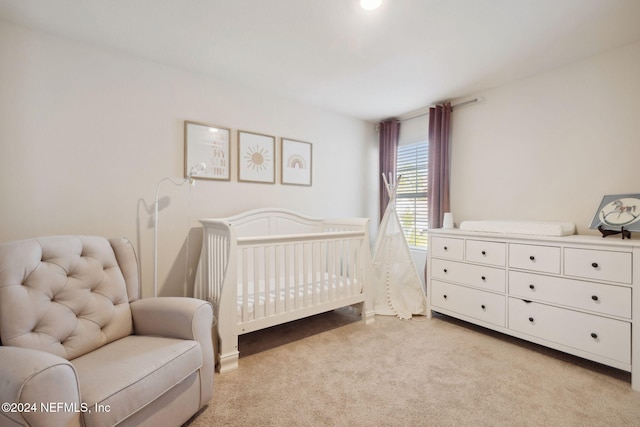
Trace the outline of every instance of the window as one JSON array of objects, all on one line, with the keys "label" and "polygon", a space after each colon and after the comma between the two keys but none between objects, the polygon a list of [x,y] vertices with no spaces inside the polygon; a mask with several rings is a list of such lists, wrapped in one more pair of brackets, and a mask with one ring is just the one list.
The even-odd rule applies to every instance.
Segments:
[{"label": "window", "polygon": [[397,157],[397,174],[401,175],[396,194],[396,210],[409,246],[427,249],[428,210],[427,189],[428,173],[427,169],[428,151],[428,141],[414,143],[398,146]]}]

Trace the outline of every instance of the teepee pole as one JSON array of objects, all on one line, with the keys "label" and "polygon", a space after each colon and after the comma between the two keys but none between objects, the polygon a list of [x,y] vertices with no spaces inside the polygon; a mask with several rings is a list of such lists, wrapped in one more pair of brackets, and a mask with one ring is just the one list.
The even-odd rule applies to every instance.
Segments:
[{"label": "teepee pole", "polygon": [[393,182],[389,183],[392,179],[390,174],[389,173],[389,178],[388,180],[384,173],[382,173],[382,177],[389,197],[389,203],[394,200],[395,200],[397,191],[398,185],[402,176],[403,175],[398,175],[397,179]]}]

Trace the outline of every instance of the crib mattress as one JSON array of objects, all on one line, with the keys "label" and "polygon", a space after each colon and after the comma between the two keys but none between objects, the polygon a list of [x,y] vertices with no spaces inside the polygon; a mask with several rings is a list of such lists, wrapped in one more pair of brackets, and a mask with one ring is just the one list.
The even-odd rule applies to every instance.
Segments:
[{"label": "crib mattress", "polygon": [[282,288],[278,290],[273,289],[266,293],[264,280],[260,282],[258,297],[257,299],[254,291],[254,283],[248,283],[249,294],[247,296],[247,317],[243,320],[243,305],[244,297],[242,293],[242,287],[238,286],[237,309],[237,317],[239,323],[256,320],[256,311],[258,314],[257,318],[265,317],[267,310],[271,313],[276,313],[277,306],[283,306],[288,300],[289,304],[297,304],[297,307],[286,307],[286,312],[292,311],[297,308],[301,308],[306,297],[310,302],[314,297],[323,302],[329,300],[337,300],[353,294],[352,279],[353,285],[357,285],[357,280],[346,277],[339,276],[335,276],[331,278],[325,276],[323,280],[296,286],[290,285],[289,292],[289,296],[287,299],[287,290],[284,286],[284,279],[279,283],[282,283]]}]

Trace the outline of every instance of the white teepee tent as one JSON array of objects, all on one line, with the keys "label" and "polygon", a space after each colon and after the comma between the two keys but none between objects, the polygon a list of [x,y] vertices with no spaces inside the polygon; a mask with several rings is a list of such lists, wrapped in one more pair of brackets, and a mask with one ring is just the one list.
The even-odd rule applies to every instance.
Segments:
[{"label": "white teepee tent", "polygon": [[400,180],[400,175],[395,184],[382,175],[390,199],[380,224],[373,254],[373,272],[372,276],[374,292],[374,310],[376,314],[385,315],[394,315],[401,319],[409,319],[414,315],[427,315],[426,298],[421,281],[411,256],[406,238],[403,232],[396,210],[395,203],[397,184]]}]

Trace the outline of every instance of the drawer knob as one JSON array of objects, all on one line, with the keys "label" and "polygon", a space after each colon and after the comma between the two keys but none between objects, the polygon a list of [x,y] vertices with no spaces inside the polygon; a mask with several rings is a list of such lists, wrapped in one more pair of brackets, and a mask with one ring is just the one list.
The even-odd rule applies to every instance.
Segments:
[{"label": "drawer knob", "polygon": [[484,257],[486,255],[486,251],[482,250],[484,251],[481,251],[481,253]]},{"label": "drawer knob", "polygon": [[594,268],[598,268],[599,267],[598,263],[594,262],[590,265]]},{"label": "drawer knob", "polygon": [[592,332],[590,335],[593,339],[597,339],[598,337],[598,335],[597,334]]},{"label": "drawer knob", "polygon": [[529,287],[532,291],[533,290],[535,289],[535,286],[532,284],[530,284]]},{"label": "drawer knob", "polygon": [[529,255],[529,259],[532,261],[535,261],[535,256],[531,255],[530,257]]},{"label": "drawer knob", "polygon": [[481,280],[484,281],[486,281],[486,277],[485,276],[481,276]]},{"label": "drawer knob", "polygon": [[447,294],[443,295],[443,297],[446,301],[447,298],[447,295],[445,295]]},{"label": "drawer knob", "polygon": [[446,246],[444,246],[444,251],[447,251],[448,249],[448,247]]},{"label": "drawer knob", "polygon": [[481,306],[482,310],[486,310],[486,306],[484,304],[482,305]]},{"label": "drawer knob", "polygon": [[597,295],[592,295],[591,299],[594,301],[598,301],[599,299]]},{"label": "drawer knob", "polygon": [[534,322],[534,318],[532,317],[530,317],[528,318],[529,322],[533,323]]},{"label": "drawer knob", "polygon": [[447,268],[443,269],[444,273],[447,273],[449,271],[446,269]]}]

